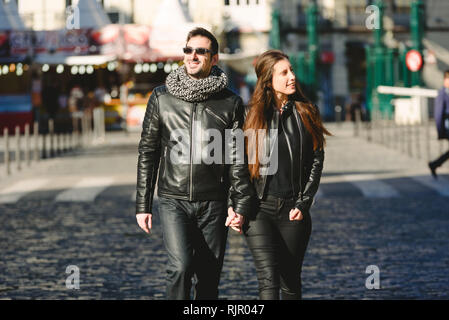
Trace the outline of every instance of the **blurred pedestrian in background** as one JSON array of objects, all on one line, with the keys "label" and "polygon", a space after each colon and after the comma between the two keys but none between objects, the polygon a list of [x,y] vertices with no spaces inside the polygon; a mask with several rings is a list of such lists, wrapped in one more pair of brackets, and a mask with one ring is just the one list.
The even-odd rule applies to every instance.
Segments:
[{"label": "blurred pedestrian in background", "polygon": [[52,81],[45,86],[44,87],[42,93],[42,102],[45,110],[48,115],[50,119],[55,119],[57,113],[59,109],[59,99],[60,89],[59,85]]},{"label": "blurred pedestrian in background", "polygon": [[[443,87],[439,90],[438,95],[435,101],[434,110],[434,116],[438,135],[438,139],[449,139],[449,70],[445,70],[444,74]],[[430,167],[431,173],[434,178],[437,178],[436,169],[449,159],[449,150],[433,161],[429,162],[428,166]]]},{"label": "blurred pedestrian in background", "polygon": [[[244,130],[266,130],[265,138],[257,137],[263,141],[248,142],[247,147],[250,175],[258,197],[258,204],[253,216],[244,224],[243,230],[254,259],[259,285],[259,298],[266,300],[278,300],[281,289],[282,299],[291,300],[302,299],[301,272],[303,260],[311,232],[310,208],[319,186],[324,160],[324,134],[331,135],[323,126],[318,109],[303,94],[296,79],[287,55],[277,50],[270,50],[259,56],[256,66],[257,81],[244,126]],[[277,147],[257,149],[259,145],[271,145],[267,142],[269,130],[275,130]],[[262,164],[258,158],[251,155],[263,153],[270,159],[269,164]],[[270,166],[278,167],[274,173],[270,173]]]}]

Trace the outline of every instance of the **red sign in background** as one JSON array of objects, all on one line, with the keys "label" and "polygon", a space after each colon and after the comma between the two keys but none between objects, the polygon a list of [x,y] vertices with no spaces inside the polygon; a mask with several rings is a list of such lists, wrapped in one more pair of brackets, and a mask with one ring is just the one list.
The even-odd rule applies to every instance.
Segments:
[{"label": "red sign in background", "polygon": [[406,55],[406,64],[408,69],[413,72],[420,70],[423,64],[423,60],[422,56],[419,51],[415,50],[410,50]]}]

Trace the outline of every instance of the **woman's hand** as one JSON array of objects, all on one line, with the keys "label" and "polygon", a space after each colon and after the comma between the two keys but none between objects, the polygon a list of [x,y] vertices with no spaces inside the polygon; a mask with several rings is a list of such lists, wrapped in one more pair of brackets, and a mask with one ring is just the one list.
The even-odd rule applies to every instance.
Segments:
[{"label": "woman's hand", "polygon": [[294,208],[290,210],[289,216],[290,220],[297,220],[299,221],[303,219],[303,215],[302,212],[298,209],[296,208]]},{"label": "woman's hand", "polygon": [[227,219],[225,223],[226,226],[230,227],[241,234],[242,234],[242,226],[244,222],[244,216],[241,215],[235,212],[232,207],[229,207],[228,210],[228,215]]}]

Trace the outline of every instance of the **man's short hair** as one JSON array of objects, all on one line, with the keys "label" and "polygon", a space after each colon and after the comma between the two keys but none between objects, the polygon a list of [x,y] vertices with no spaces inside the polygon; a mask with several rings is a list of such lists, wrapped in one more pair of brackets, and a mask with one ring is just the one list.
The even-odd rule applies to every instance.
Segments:
[{"label": "man's short hair", "polygon": [[187,42],[193,37],[198,36],[202,36],[208,38],[211,42],[211,44],[212,56],[218,53],[219,47],[218,42],[214,35],[212,33],[205,29],[200,27],[197,27],[189,32],[187,38],[186,42]]},{"label": "man's short hair", "polygon": [[444,79],[449,78],[449,69],[445,71],[444,74]]}]

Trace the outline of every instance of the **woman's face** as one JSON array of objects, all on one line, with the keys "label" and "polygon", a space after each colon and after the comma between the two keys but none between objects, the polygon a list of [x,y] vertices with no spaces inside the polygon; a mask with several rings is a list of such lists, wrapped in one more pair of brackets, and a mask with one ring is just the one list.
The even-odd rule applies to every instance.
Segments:
[{"label": "woman's face", "polygon": [[295,93],[296,89],[295,85],[296,81],[295,75],[294,75],[292,67],[290,63],[287,59],[282,59],[275,64],[273,68],[272,85],[273,89],[277,95],[281,94],[282,95],[290,95]]}]

